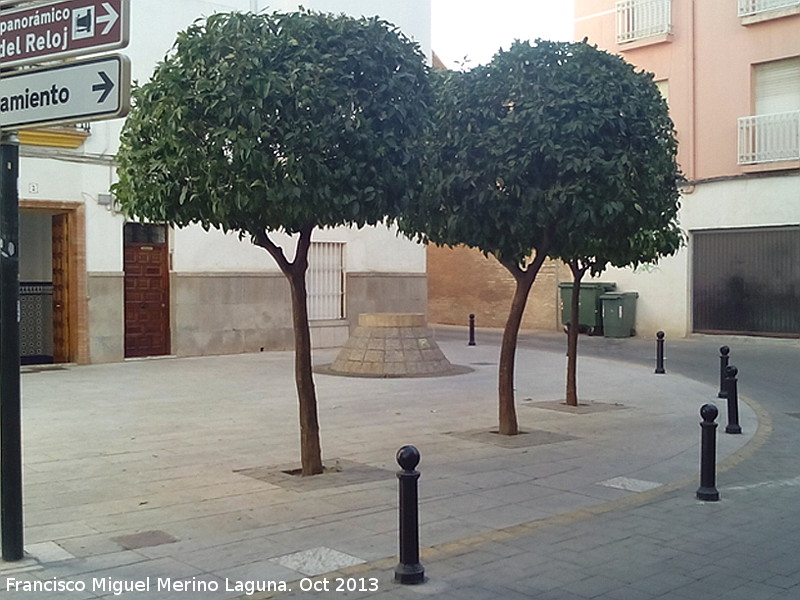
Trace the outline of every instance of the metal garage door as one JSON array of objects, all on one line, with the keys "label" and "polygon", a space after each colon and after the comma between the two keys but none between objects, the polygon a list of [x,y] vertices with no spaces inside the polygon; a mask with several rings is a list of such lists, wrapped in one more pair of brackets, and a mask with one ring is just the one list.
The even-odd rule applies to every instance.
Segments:
[{"label": "metal garage door", "polygon": [[800,335],[800,226],[787,227],[714,230],[693,233],[693,315],[695,331],[707,333],[739,333],[794,336]]}]

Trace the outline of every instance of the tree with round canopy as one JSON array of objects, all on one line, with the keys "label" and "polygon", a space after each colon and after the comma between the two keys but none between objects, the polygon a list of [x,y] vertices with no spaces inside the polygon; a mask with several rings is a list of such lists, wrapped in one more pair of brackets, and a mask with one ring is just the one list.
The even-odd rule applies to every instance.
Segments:
[{"label": "tree with round canopy", "polygon": [[[423,147],[428,127],[431,95],[425,59],[417,46],[384,20],[302,12],[264,14],[218,13],[180,33],[171,52],[157,67],[151,79],[133,92],[133,107],[123,129],[119,154],[119,182],[113,188],[126,215],[179,228],[195,224],[237,234],[268,252],[288,280],[291,293],[295,346],[295,374],[300,416],[302,475],[313,475],[323,472],[316,393],[312,371],[306,283],[309,250],[314,229],[389,223],[403,213],[421,190]],[[292,236],[292,243],[282,248],[275,235],[278,231]]]},{"label": "tree with round canopy", "polygon": [[585,43],[537,42],[516,42],[506,51],[499,51],[490,63],[464,72],[439,72],[435,74],[434,134],[428,149],[425,198],[402,221],[403,230],[439,245],[468,245],[496,258],[514,277],[516,284],[502,341],[499,366],[499,433],[511,436],[519,432],[514,397],[514,371],[518,332],[532,284],[547,257],[588,262],[598,272],[608,264],[634,264],[673,252],[681,241],[676,222],[679,173],[673,127],[649,74],[639,73],[625,61]]}]

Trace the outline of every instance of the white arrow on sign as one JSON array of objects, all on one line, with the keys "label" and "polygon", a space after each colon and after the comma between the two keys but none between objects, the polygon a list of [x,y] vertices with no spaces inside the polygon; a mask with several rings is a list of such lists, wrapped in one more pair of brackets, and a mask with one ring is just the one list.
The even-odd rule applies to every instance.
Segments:
[{"label": "white arrow on sign", "polygon": [[23,71],[0,78],[0,129],[6,130],[29,127],[110,119],[125,116],[128,112],[130,101],[130,63],[127,57],[122,55],[111,55],[105,57],[76,62],[38,70]]},{"label": "white arrow on sign", "polygon": [[114,9],[112,5],[107,2],[103,2],[102,6],[106,10],[106,14],[97,17],[96,22],[99,24],[106,23],[105,27],[101,33],[101,35],[107,35],[111,30],[119,18],[119,13]]}]

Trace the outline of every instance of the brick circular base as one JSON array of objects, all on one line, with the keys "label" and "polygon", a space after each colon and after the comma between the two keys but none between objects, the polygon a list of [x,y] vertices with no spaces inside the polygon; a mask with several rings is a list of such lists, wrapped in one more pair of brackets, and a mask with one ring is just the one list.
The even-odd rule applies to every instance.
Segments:
[{"label": "brick circular base", "polygon": [[427,328],[427,323],[424,314],[418,313],[361,313],[358,319],[358,326],[363,327],[420,327]]},{"label": "brick circular base", "polygon": [[463,371],[449,362],[437,345],[423,315],[416,313],[368,313],[359,315],[358,325],[332,364],[325,369],[328,373],[372,377],[418,377],[455,374]]}]

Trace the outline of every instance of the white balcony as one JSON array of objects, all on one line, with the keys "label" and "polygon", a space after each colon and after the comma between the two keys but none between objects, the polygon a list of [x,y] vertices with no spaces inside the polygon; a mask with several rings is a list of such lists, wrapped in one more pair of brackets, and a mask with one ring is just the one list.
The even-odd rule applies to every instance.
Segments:
[{"label": "white balcony", "polygon": [[787,112],[755,116],[743,117],[739,119],[738,163],[743,165],[775,162],[800,159],[800,110]]},{"label": "white balcony", "polygon": [[647,38],[669,34],[672,26],[671,15],[671,0],[618,0],[616,7],[617,19],[617,42],[621,44]]},{"label": "white balcony", "polygon": [[740,17],[744,17],[756,15],[762,13],[796,7],[800,7],[800,0],[739,0],[738,5],[738,13]]}]

